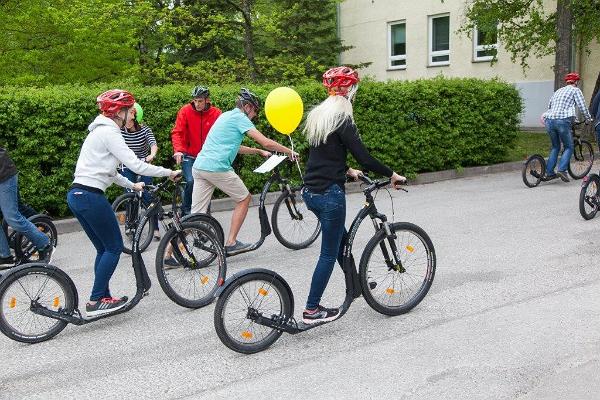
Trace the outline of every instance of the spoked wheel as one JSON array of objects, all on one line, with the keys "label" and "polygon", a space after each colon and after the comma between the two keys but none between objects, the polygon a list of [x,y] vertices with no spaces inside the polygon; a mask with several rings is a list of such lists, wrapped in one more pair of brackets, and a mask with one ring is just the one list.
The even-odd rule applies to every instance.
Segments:
[{"label": "spoked wheel", "polygon": [[589,173],[592,167],[594,160],[594,153],[592,145],[588,142],[582,139],[579,144],[575,142],[573,154],[572,154],[568,168],[568,172],[573,179],[581,179]]},{"label": "spoked wheel", "polygon": [[[39,255],[37,249],[31,241],[24,235],[20,233],[16,233],[14,237],[14,244],[15,256],[19,263],[34,262],[39,260]],[[58,235],[56,227],[52,221],[51,218],[45,215],[37,215],[30,218],[30,221],[35,225],[37,229],[48,237],[52,246],[56,248],[58,237]]]},{"label": "spoked wheel", "polygon": [[580,193],[579,202],[579,209],[583,218],[587,220],[594,218],[600,206],[600,177],[594,173],[584,178],[584,179]]},{"label": "spoked wheel", "polygon": [[248,318],[249,312],[254,312],[268,318],[280,318],[292,316],[292,296],[285,284],[273,275],[263,272],[255,272],[243,276],[232,282],[219,297],[214,312],[214,322],[217,334],[222,343],[234,351],[246,354],[256,353],[266,349],[274,343],[281,335],[281,331],[259,324]]},{"label": "spoked wheel", "polygon": [[[407,312],[416,306],[426,295],[434,279],[436,265],[435,250],[429,237],[421,228],[413,224],[402,222],[390,225],[391,232],[397,237],[388,239],[384,231],[378,231],[368,243],[362,255],[359,270],[360,281],[365,299],[372,308],[385,315],[399,315]],[[399,263],[395,263],[395,259],[389,243],[390,240],[394,242],[400,256]]]},{"label": "spoked wheel", "polygon": [[544,158],[539,155],[533,155],[528,158],[523,167],[522,172],[522,178],[525,185],[531,188],[536,187],[540,182],[545,173],[546,168],[546,164]]},{"label": "spoked wheel", "polygon": [[318,237],[321,231],[320,224],[314,213],[308,210],[298,190],[290,193],[282,193],[276,201],[272,211],[272,224],[273,232],[275,236],[281,244],[288,248],[296,250],[303,249],[311,245]]},{"label": "spoked wheel", "polygon": [[[146,206],[141,199],[137,198],[137,194],[133,193],[127,193],[118,197],[112,204],[112,208],[115,213],[123,239],[124,247],[123,251],[127,254],[131,254],[132,250],[134,234],[139,223],[143,220],[143,216],[146,211]],[[156,228],[154,219],[148,219],[141,235],[139,245],[139,249],[143,252],[150,244],[153,238],[153,233]]]},{"label": "spoked wheel", "polygon": [[[214,296],[219,284],[224,281],[226,274],[226,265],[223,247],[221,242],[203,222],[182,222],[182,232],[177,232],[175,228],[171,228],[163,237],[159,245],[156,256],[156,271],[158,280],[165,294],[178,305],[189,308],[198,308],[208,305],[214,300]],[[168,259],[177,261],[175,265],[169,265]]]},{"label": "spoked wheel", "polygon": [[37,343],[50,339],[62,331],[68,323],[34,313],[31,309],[32,305],[36,304],[52,311],[63,312],[71,314],[76,306],[76,299],[70,283],[55,267],[37,265],[24,268],[9,274],[0,282],[0,331],[13,340],[28,343]]}]

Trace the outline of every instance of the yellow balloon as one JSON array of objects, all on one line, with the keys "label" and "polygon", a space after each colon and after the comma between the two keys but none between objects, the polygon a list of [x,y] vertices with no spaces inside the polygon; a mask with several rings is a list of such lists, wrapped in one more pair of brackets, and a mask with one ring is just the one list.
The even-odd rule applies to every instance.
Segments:
[{"label": "yellow balloon", "polygon": [[301,98],[297,92],[293,89],[288,87],[280,87],[271,91],[268,95],[265,101],[265,112],[267,119],[274,129],[283,134],[290,135],[298,126],[301,121],[303,114],[303,103]]}]

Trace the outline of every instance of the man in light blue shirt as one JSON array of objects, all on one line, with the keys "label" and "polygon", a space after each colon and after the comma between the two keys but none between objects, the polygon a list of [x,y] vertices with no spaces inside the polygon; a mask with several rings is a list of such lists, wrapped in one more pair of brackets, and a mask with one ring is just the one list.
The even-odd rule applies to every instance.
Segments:
[{"label": "man in light blue shirt", "polygon": [[[571,125],[575,116],[575,105],[580,110],[586,121],[591,120],[591,116],[585,104],[585,100],[581,91],[577,86],[580,79],[579,73],[570,73],[565,76],[566,86],[559,89],[554,93],[549,102],[548,109],[543,115],[547,131],[551,139],[552,145],[552,149],[549,155],[546,171],[546,179],[550,180],[558,176],[565,182],[569,182],[567,170],[574,147],[571,129]],[[564,151],[561,157],[557,173],[554,172],[560,150],[561,142],[564,144]]]},{"label": "man in light blue shirt", "polygon": [[213,125],[204,144],[193,165],[192,172],[194,183],[192,197],[192,213],[206,213],[215,187],[218,188],[232,198],[236,203],[232,216],[230,232],[224,247],[228,255],[232,255],[250,246],[237,240],[237,236],[246,216],[251,199],[250,193],[243,182],[233,170],[232,164],[237,154],[258,154],[268,158],[270,152],[260,149],[241,146],[242,139],[247,135],[263,147],[272,151],[288,154],[290,158],[294,158],[298,155],[290,149],[266,137],[256,129],[252,121],[257,116],[260,109],[260,101],[258,97],[247,89],[242,88],[236,102],[236,108],[222,114]]}]

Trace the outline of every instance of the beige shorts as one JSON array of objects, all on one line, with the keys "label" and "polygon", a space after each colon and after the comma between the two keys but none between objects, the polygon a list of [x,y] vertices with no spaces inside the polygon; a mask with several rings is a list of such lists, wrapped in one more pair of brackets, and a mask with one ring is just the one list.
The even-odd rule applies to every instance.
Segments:
[{"label": "beige shorts", "polygon": [[220,172],[212,172],[199,170],[192,168],[192,173],[194,180],[191,209],[191,213],[206,213],[215,188],[219,189],[225,193],[237,203],[246,199],[250,194],[244,183],[234,171]]}]

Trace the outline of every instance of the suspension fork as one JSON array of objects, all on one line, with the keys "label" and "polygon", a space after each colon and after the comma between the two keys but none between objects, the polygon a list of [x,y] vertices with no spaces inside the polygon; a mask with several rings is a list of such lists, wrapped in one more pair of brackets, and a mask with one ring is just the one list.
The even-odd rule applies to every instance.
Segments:
[{"label": "suspension fork", "polygon": [[[384,257],[385,262],[389,269],[394,269],[402,272],[403,268],[399,252],[395,240],[397,237],[391,230],[390,225],[385,215],[378,213],[371,217],[376,231],[382,229],[385,235],[386,241],[382,240],[379,245]],[[391,250],[392,255],[391,257],[385,242],[387,241]],[[381,220],[381,224],[378,224],[377,219]]]}]

